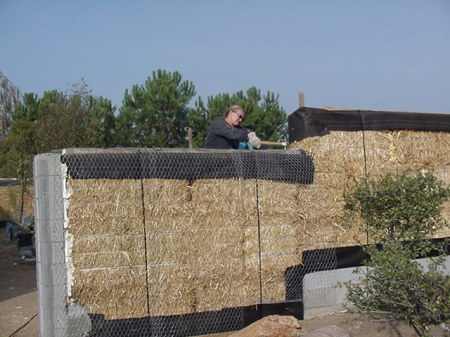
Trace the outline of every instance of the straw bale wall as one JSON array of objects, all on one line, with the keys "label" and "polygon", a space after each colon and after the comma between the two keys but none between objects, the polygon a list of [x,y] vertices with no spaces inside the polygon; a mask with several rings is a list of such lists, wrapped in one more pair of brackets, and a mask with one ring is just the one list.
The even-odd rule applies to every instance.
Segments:
[{"label": "straw bale wall", "polygon": [[287,268],[301,263],[301,244],[304,216],[298,210],[305,184],[252,179],[228,178],[224,179],[198,179],[193,181],[174,179],[112,180],[108,179],[68,179],[70,195],[67,209],[71,267],[71,299],[80,303],[91,313],[103,314],[108,319],[176,315],[219,310],[226,308],[285,301],[286,293],[284,274]]},{"label": "straw bale wall", "polygon": [[[316,189],[307,189],[303,191],[303,200],[309,206],[301,209],[307,209],[305,227],[302,239],[305,243],[315,235],[323,239],[315,241],[314,245],[348,246],[367,242],[366,234],[357,230],[357,224],[351,224],[350,228],[343,221],[343,192],[354,186],[354,180],[368,175],[374,177],[383,175],[389,172],[399,173],[409,169],[414,171],[423,170],[434,173],[437,178],[448,184],[450,183],[450,133],[446,132],[418,131],[333,131],[326,135],[307,138],[291,144],[291,148],[300,148],[304,150],[314,158],[315,168],[315,183]],[[450,201],[444,205],[443,215],[450,223]],[[436,237],[450,237],[450,228],[444,228]]]},{"label": "straw bale wall", "polygon": [[[350,246],[367,243],[367,235],[354,224],[346,224],[343,218],[343,192],[354,185],[354,178],[402,171],[408,168],[416,170],[425,169],[433,172],[442,180],[449,183],[450,134],[441,132],[383,131],[349,132],[337,131],[321,137],[311,137],[295,143],[291,147],[306,150],[314,159],[314,183],[310,185],[294,182],[249,178],[182,179],[150,178],[137,179],[67,178],[67,260],[69,264],[69,298],[84,306],[90,314],[102,314],[107,319],[119,319],[190,314],[265,303],[286,301],[286,269],[301,265],[303,253],[308,250]],[[445,217],[450,220],[450,204],[445,207]],[[449,236],[450,230],[445,229],[438,236]]]}]

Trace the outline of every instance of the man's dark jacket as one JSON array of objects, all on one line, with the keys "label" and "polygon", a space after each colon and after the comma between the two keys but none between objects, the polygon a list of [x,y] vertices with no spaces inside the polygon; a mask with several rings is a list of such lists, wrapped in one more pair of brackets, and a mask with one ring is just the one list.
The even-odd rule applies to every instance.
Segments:
[{"label": "man's dark jacket", "polygon": [[217,149],[239,149],[239,142],[247,142],[249,130],[245,128],[238,126],[233,126],[229,124],[221,117],[216,117],[212,122],[210,127],[209,134],[207,135],[204,148]]}]

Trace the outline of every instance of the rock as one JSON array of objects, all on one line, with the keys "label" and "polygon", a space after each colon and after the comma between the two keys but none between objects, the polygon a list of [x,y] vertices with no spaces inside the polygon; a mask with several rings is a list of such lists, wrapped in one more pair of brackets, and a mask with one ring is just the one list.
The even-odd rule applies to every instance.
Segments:
[{"label": "rock", "polygon": [[299,320],[292,316],[270,315],[272,316],[267,316],[255,322],[248,326],[243,329],[229,335],[228,337],[297,337],[300,335],[301,325]]},{"label": "rock", "polygon": [[331,325],[329,326],[323,327],[304,334],[302,334],[298,337],[351,337],[350,333],[347,331],[337,326]]}]

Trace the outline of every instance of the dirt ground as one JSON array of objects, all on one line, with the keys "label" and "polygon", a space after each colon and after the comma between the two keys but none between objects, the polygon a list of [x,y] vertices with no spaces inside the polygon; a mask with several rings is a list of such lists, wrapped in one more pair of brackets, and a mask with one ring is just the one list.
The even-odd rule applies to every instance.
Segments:
[{"label": "dirt ground", "polygon": [[0,327],[0,337],[34,337],[38,336],[38,310],[36,284],[36,267],[32,264],[22,264],[17,244],[9,243],[6,239],[4,228],[0,228]]},{"label": "dirt ground", "polygon": [[[4,228],[0,228],[0,337],[37,337],[39,323],[36,284],[36,265],[22,264],[17,246],[6,241]],[[349,331],[352,337],[416,337],[415,331],[404,323],[395,321],[386,321],[380,322],[374,321],[367,317],[356,314],[338,313],[302,321],[302,332],[305,333],[324,326],[335,325]],[[438,327],[433,327],[432,332],[434,337],[450,337],[449,333]],[[226,337],[232,333],[223,333],[207,336]]]}]

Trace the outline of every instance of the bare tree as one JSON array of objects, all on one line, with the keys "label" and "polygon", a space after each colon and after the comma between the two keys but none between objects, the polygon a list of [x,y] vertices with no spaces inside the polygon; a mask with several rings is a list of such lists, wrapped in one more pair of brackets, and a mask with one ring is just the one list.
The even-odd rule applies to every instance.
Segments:
[{"label": "bare tree", "polygon": [[20,102],[20,90],[15,86],[12,83],[1,71],[0,74],[0,139],[6,136],[9,132],[11,124],[11,113],[14,109],[16,105]]}]

